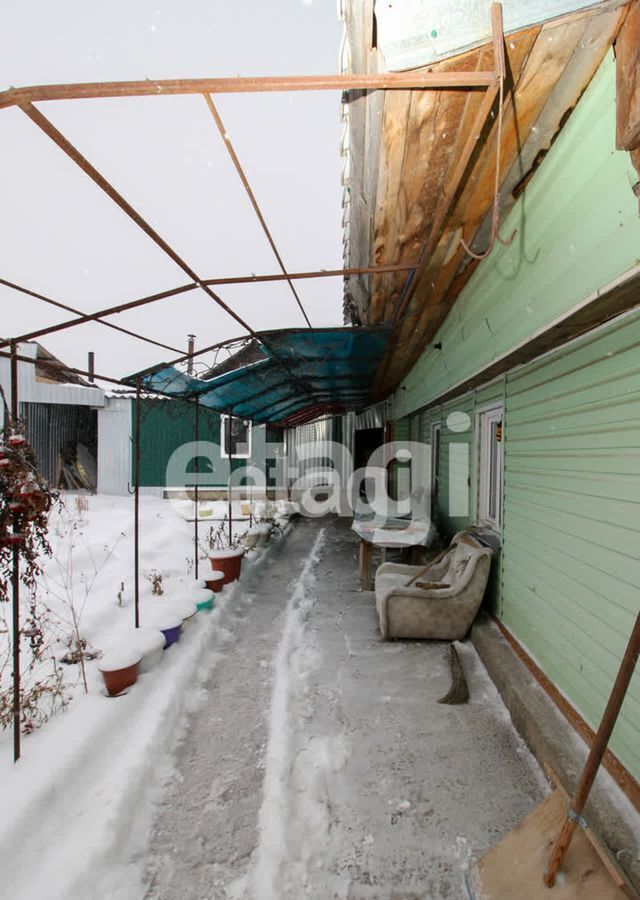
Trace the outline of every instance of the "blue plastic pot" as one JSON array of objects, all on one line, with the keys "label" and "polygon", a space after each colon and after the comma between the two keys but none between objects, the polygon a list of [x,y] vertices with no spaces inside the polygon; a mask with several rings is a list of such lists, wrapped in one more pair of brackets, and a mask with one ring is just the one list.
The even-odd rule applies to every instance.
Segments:
[{"label": "blue plastic pot", "polygon": [[176,626],[164,629],[160,629],[164,635],[165,639],[165,650],[173,644],[179,641],[180,636],[181,632],[181,623]]}]

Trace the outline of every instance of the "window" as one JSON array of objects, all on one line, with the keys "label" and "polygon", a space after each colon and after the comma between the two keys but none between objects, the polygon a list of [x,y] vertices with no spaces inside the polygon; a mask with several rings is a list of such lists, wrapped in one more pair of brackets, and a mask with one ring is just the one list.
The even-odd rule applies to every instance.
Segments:
[{"label": "window", "polygon": [[485,524],[499,531],[501,526],[502,470],[503,407],[495,407],[479,413],[477,417],[477,431],[479,446],[478,509],[478,519],[481,524]]},{"label": "window", "polygon": [[251,454],[251,422],[235,417],[221,416],[222,443],[222,452],[224,459],[230,455],[234,458],[249,458]]},{"label": "window", "polygon": [[431,496],[432,510],[436,511],[438,503],[440,468],[441,444],[441,423],[433,423],[431,427]]}]

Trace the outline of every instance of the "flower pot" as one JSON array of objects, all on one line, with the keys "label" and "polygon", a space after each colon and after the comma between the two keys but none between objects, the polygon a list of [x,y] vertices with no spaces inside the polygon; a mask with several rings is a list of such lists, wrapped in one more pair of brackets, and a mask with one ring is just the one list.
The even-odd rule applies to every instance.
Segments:
[{"label": "flower pot", "polygon": [[135,683],[138,677],[141,655],[139,651],[131,647],[126,647],[119,650],[108,651],[99,662],[99,669],[102,674],[106,690],[109,696],[117,696]]},{"label": "flower pot", "polygon": [[150,617],[149,624],[152,628],[159,630],[164,636],[165,640],[164,649],[166,649],[179,640],[182,626],[182,618],[178,612],[166,608],[162,608],[154,611]]},{"label": "flower pot", "polygon": [[198,612],[213,609],[214,601],[213,592],[210,590],[203,589],[194,592],[194,598],[196,605]]},{"label": "flower pot", "polygon": [[165,640],[165,650],[172,645],[179,641],[182,629],[182,620],[179,624],[163,628],[160,629],[164,636]]},{"label": "flower pot", "polygon": [[181,593],[171,598],[168,602],[168,609],[180,619],[182,632],[194,622],[197,614],[197,608],[193,598],[194,590],[190,590],[187,594]]},{"label": "flower pot", "polygon": [[141,655],[140,666],[139,673],[145,673],[151,670],[161,661],[163,652],[165,645],[165,635],[160,629],[154,628],[138,628],[130,635],[130,645],[137,648]]},{"label": "flower pot", "polygon": [[205,584],[207,589],[215,593],[220,592],[225,584],[225,577],[223,572],[219,571],[212,571],[210,578],[206,580]]},{"label": "flower pot", "polygon": [[242,558],[245,552],[244,548],[215,551],[211,552],[209,557],[213,571],[219,571],[223,573],[224,577],[224,584],[229,583],[239,578],[241,569]]}]

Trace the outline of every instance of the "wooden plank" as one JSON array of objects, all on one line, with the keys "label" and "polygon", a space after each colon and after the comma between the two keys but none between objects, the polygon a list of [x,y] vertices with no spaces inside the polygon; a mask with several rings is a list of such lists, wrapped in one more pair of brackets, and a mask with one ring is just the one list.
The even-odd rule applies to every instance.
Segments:
[{"label": "wooden plank", "polygon": [[[379,168],[378,178],[376,220],[376,230],[372,250],[372,261],[376,264],[386,258],[388,245],[387,236],[392,231],[400,186],[408,118],[411,101],[411,91],[400,91],[387,95],[385,100],[381,144],[385,148],[384,159]],[[374,301],[380,294],[380,280],[376,276],[373,280],[371,308],[367,324],[375,324],[379,322],[379,309]]]},{"label": "wooden plank", "polygon": [[[566,805],[561,791],[555,790],[497,845],[490,850],[478,861],[470,878],[476,896],[489,897],[493,900],[547,900],[550,894],[543,881],[550,841],[560,829],[566,817]],[[607,869],[584,832],[578,830],[566,855],[562,881],[558,880],[552,894],[554,900],[625,900],[629,896],[611,878]]]},{"label": "wooden plank", "polygon": [[[442,238],[431,257],[429,264],[420,278],[413,298],[407,309],[404,321],[400,323],[397,335],[397,346],[402,349],[393,359],[383,382],[379,379],[379,386],[381,393],[399,380],[398,371],[408,371],[406,364],[410,354],[415,362],[417,347],[423,348],[436,331],[431,325],[434,310],[456,272],[465,253],[458,247],[450,257],[449,252],[451,236],[459,238],[464,221],[464,199],[478,182],[477,167],[484,171],[490,166],[495,166],[495,141],[496,125],[495,120],[486,129],[482,146],[476,155],[476,164],[471,170],[467,183],[456,202]],[[536,27],[522,32],[509,41],[506,49],[507,69],[513,82],[517,85],[531,53],[539,37],[540,29]],[[466,139],[470,125],[469,118],[475,112],[471,104],[465,112],[465,121],[459,132],[460,144]],[[455,165],[462,150],[461,145],[451,159],[450,168]],[[510,108],[514,101],[509,93],[504,108]],[[441,267],[446,264],[446,279],[442,277]],[[439,294],[436,291],[436,279],[440,282]],[[390,356],[394,353],[392,344],[389,351]],[[487,205],[492,201],[489,194]]]},{"label": "wooden plank", "polygon": [[[618,11],[608,11],[606,24],[609,30],[606,41],[588,41],[597,31],[599,24],[582,15],[560,26],[553,22],[541,28],[516,82],[511,102],[505,106],[503,129],[502,157],[508,172],[516,163],[522,135],[529,134],[542,113],[564,71],[574,57],[579,44],[581,53],[594,55],[594,66],[586,66],[583,59],[577,68],[587,80],[602,59],[618,22]],[[439,267],[439,260],[434,256],[434,272],[428,269],[416,292],[423,302],[409,308],[407,317],[398,338],[403,348],[401,357],[389,371],[386,382],[380,385],[381,393],[402,377],[418,359],[425,343],[430,341],[446,317],[454,299],[446,290],[465,257],[464,247],[459,246],[446,270]],[[495,173],[495,140],[496,130],[495,126],[488,138],[482,155],[451,217],[450,228],[463,227],[465,239],[470,242],[485,215],[490,215]],[[574,81],[575,102],[587,85]],[[446,295],[449,299],[446,307],[441,301]]]},{"label": "wooden plank", "polygon": [[[416,231],[420,234],[424,224],[422,210],[417,199],[418,186],[427,176],[427,163],[434,146],[435,126],[440,95],[436,92],[411,92],[399,178],[398,192],[395,201],[386,208],[390,216],[380,220],[375,239],[376,258],[389,258],[395,253],[401,258],[417,257],[420,249],[420,241],[416,239]],[[384,322],[386,305],[393,300],[395,279],[387,275],[377,282],[374,303],[380,320]]]},{"label": "wooden plank", "polygon": [[[400,200],[396,210],[395,240],[389,241],[388,256],[394,256],[394,245],[399,258],[416,260],[424,243],[425,233],[433,219],[444,188],[445,179],[465,109],[469,105],[477,109],[483,97],[472,95],[475,102],[470,105],[471,92],[440,92],[436,93],[413,92],[403,164]],[[383,284],[384,320],[390,320],[406,279],[391,276]],[[489,50],[449,62],[450,66],[476,68],[491,65],[493,55]]]},{"label": "wooden plank", "polygon": [[[585,88],[590,82],[617,34],[625,15],[625,8],[619,8],[594,16],[588,21],[583,35],[576,45],[573,53],[561,77],[557,81],[547,101],[509,170],[505,167],[506,174],[500,188],[500,202],[501,218],[506,217],[515,204],[523,188],[523,183],[531,177],[553,143]],[[488,244],[491,226],[491,213],[489,211],[470,244],[477,253]]]},{"label": "wooden plank", "polygon": [[[525,68],[528,72],[526,82],[524,72],[516,90],[516,107],[519,117],[518,126],[521,133],[515,141],[511,133],[512,158],[503,185],[503,195],[513,203],[511,191],[518,182],[522,169],[517,151],[519,138],[528,131],[530,135],[523,149],[529,154],[523,158],[523,165],[535,158],[546,137],[552,139],[566,118],[565,111],[574,105],[602,60],[619,27],[624,11],[608,9],[601,13],[576,16],[563,23],[572,25],[574,38],[583,26],[584,31],[575,42],[571,53],[559,46],[550,54],[565,58],[564,74],[560,60],[549,59],[549,37],[558,36],[558,24],[554,22],[542,28],[538,49],[531,53]],[[421,317],[416,319],[416,305],[409,309],[410,320],[399,338],[403,344],[402,360],[397,360],[396,371],[378,385],[382,394],[406,373],[419,357],[423,347],[433,336],[442,323],[457,295],[448,288],[447,277],[451,283],[466,255],[461,248],[453,257],[454,265],[450,266],[451,257],[447,258],[439,247],[439,256],[434,254],[434,274],[428,270],[417,292],[422,299]],[[493,152],[484,157],[484,176],[474,172],[470,178],[471,186],[452,215],[450,230],[461,226],[459,216],[464,202],[475,205],[475,215],[463,224],[465,240],[470,244],[481,225],[478,215],[484,201],[484,242],[479,234],[476,249],[486,246],[486,234],[489,229],[494,156]],[[523,101],[522,91],[535,77],[536,69],[548,88],[547,95],[539,96],[536,108]],[[483,177],[485,183],[482,203],[478,180]],[[520,127],[520,110],[527,120]],[[545,87],[533,84],[534,93]],[[447,259],[446,270],[442,266],[443,258]],[[451,253],[451,235],[450,231],[448,248]],[[505,115],[505,127],[509,121]]]},{"label": "wooden plank", "polygon": [[[590,826],[584,833],[599,856],[615,885],[622,890],[625,895],[633,900],[637,895],[629,881],[620,868],[612,854],[595,833]],[[549,763],[545,761],[544,768],[551,782],[559,792],[567,805],[571,802],[570,796],[562,784],[558,775]]]},{"label": "wooden plank", "polygon": [[616,87],[617,99],[616,148],[630,151],[640,147],[640,0],[633,0],[628,9],[627,17],[621,28],[616,45]]}]

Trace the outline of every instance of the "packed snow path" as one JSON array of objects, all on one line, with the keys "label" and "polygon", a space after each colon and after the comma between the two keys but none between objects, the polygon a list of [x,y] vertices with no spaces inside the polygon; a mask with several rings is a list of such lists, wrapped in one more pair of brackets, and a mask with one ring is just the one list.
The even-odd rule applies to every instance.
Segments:
[{"label": "packed snow path", "polygon": [[358,591],[355,538],[344,519],[300,520],[299,524],[247,587],[255,598],[236,630],[236,640],[215,669],[207,687],[207,701],[194,716],[178,752],[177,772],[158,807],[147,866],[148,900],[229,900],[235,898],[286,900],[465,898],[463,876],[469,857],[493,844],[528,812],[542,796],[541,775],[517,737],[490,680],[471,646],[459,647],[472,692],[469,704],[455,708],[436,703],[450,686],[446,644],[379,641],[373,594]]}]

